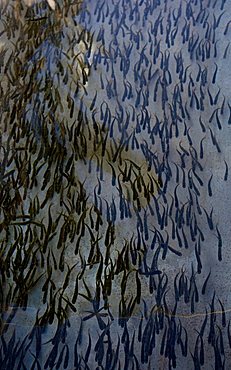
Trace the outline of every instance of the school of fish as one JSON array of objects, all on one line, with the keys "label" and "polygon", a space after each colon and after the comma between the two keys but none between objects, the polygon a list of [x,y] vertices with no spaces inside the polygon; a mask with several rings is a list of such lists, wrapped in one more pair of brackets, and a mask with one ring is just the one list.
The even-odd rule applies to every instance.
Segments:
[{"label": "school of fish", "polygon": [[[230,63],[231,11],[228,0],[94,0],[55,2],[42,1],[30,4],[9,2],[0,9],[0,301],[0,370],[61,369],[117,370],[148,369],[231,369],[230,299],[217,289],[216,271],[227,265],[227,236],[229,220],[219,218],[219,184],[227,190],[230,184],[230,159],[224,147],[231,131],[231,103],[229,74],[226,80],[221,79],[222,71]],[[17,322],[19,311],[27,312],[31,306],[37,306],[33,325],[22,333]],[[215,161],[219,163],[219,171],[212,170]],[[224,288],[230,283],[224,279]]]}]

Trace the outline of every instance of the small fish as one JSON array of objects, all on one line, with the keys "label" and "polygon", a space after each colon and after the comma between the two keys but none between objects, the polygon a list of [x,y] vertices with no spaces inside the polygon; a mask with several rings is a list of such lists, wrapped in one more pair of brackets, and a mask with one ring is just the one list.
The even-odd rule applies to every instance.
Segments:
[{"label": "small fish", "polygon": [[141,316],[139,325],[138,330],[138,341],[141,342],[142,338],[142,328],[143,320],[144,318],[142,313],[142,316]]},{"label": "small fish", "polygon": [[89,109],[90,109],[91,112],[93,109],[94,109],[97,97],[97,90],[93,99]]},{"label": "small fish", "polygon": [[226,316],[224,306],[219,298],[218,300],[221,306],[222,316],[222,326],[225,327],[226,327]]},{"label": "small fish", "polygon": [[88,346],[86,351],[84,360],[86,364],[88,361],[91,350],[91,339],[90,332],[88,332]]},{"label": "small fish", "polygon": [[227,22],[224,32],[224,35],[227,35],[230,23],[231,23],[231,21]]},{"label": "small fish", "polygon": [[176,234],[179,247],[182,248],[183,244],[181,239],[180,236],[178,229],[178,227],[176,227]]},{"label": "small fish", "polygon": [[229,323],[227,327],[227,331],[228,337],[229,346],[231,349],[231,340],[230,325],[230,321],[229,319]]},{"label": "small fish", "polygon": [[197,263],[197,273],[200,274],[202,269],[202,265],[200,257],[198,250],[198,247],[196,242],[195,245],[195,252]]},{"label": "small fish", "polygon": [[178,151],[178,148],[177,151],[180,156],[181,160],[181,166],[184,168],[186,168],[185,159],[184,160],[185,154],[184,152],[182,155],[182,153]]},{"label": "small fish", "polygon": [[224,356],[224,343],[223,336],[221,328],[217,325],[217,327],[219,331],[219,337],[218,335],[217,341],[218,343],[218,338],[220,339],[220,346],[219,344],[220,348],[219,349],[222,356]]},{"label": "small fish", "polygon": [[211,274],[211,268],[210,271],[206,279],[205,280],[205,281],[202,287],[202,292],[201,290],[202,294],[203,295],[204,295],[206,290],[207,284]]},{"label": "small fish", "polygon": [[228,102],[229,111],[229,115],[228,124],[231,125],[231,106]]},{"label": "small fish", "polygon": [[220,147],[219,146],[215,136],[212,131],[210,127],[209,127],[211,138],[213,145],[216,146],[218,153],[222,152],[221,151]]},{"label": "small fish", "polygon": [[77,310],[75,306],[71,303],[69,299],[66,299],[63,295],[62,298],[67,304],[67,306],[69,306],[73,312],[77,312]]},{"label": "small fish", "polygon": [[214,98],[214,105],[217,105],[218,100],[220,93],[220,87],[217,93]]},{"label": "small fish", "polygon": [[228,166],[226,161],[224,159],[225,164],[225,168],[224,181],[227,181],[228,177]]},{"label": "small fish", "polygon": [[167,332],[167,326],[165,326],[165,329],[162,337],[160,351],[160,355],[163,356],[165,351],[164,350],[166,338]]},{"label": "small fish", "polygon": [[218,239],[218,261],[222,261],[222,238],[219,230],[216,224],[217,237]]},{"label": "small fish", "polygon": [[34,370],[36,365],[36,369],[38,370],[42,370],[42,368],[40,364],[40,362],[37,357],[37,356],[34,355],[30,350],[29,348],[29,350],[30,354],[34,357],[34,361],[31,367],[31,370]]},{"label": "small fish", "polygon": [[211,94],[209,88],[207,88],[209,98],[210,102],[210,105],[213,106],[214,104],[214,102]]},{"label": "small fish", "polygon": [[204,153],[203,146],[203,142],[205,138],[205,136],[201,139],[200,144],[200,159],[203,159]]},{"label": "small fish", "polygon": [[[217,29],[220,23],[221,19],[221,18],[225,12],[224,10],[218,17],[217,20],[215,14],[213,14],[213,28],[215,31],[216,27]],[[216,1],[213,6],[214,9],[216,3]]]},{"label": "small fish", "polygon": [[178,290],[177,283],[177,279],[180,273],[179,271],[175,276],[174,281],[174,288],[175,300],[178,301],[179,301],[180,297],[179,288]]},{"label": "small fish", "polygon": [[174,163],[176,170],[176,182],[178,185],[179,181],[179,170],[178,166],[174,161]]},{"label": "small fish", "polygon": [[136,283],[137,291],[136,300],[137,304],[140,304],[141,294],[141,284],[138,274],[138,270],[136,273]]},{"label": "small fish", "polygon": [[116,184],[116,173],[114,168],[111,163],[107,161],[112,170],[112,186],[115,186]]},{"label": "small fish", "polygon": [[208,212],[203,208],[205,207],[202,207],[206,215],[207,220],[209,228],[211,229],[209,230],[213,230],[214,229],[213,222],[212,218],[213,208],[212,208],[209,216]]},{"label": "small fish", "polygon": [[226,101],[225,96],[223,96],[223,99],[222,104],[220,109],[222,110],[220,111],[222,116],[224,114],[225,104],[225,99]]},{"label": "small fish", "polygon": [[63,358],[64,352],[66,348],[66,344],[65,344],[62,349],[59,356],[58,360],[56,364],[56,367],[55,367],[57,370],[60,369],[61,364],[63,360]]},{"label": "small fish", "polygon": [[100,77],[101,89],[104,90],[104,84],[103,80],[102,73],[100,73]]},{"label": "small fish", "polygon": [[118,334],[117,348],[116,346],[116,348],[113,361],[111,369],[112,367],[112,369],[116,368],[116,367],[118,360],[119,356],[120,342],[120,338]]},{"label": "small fish", "polygon": [[222,128],[220,120],[218,114],[218,108],[216,111],[216,115],[215,113],[216,117],[216,122],[219,130],[223,129]]},{"label": "small fish", "polygon": [[211,183],[213,176],[213,174],[212,174],[209,180],[208,185],[208,193],[210,197],[212,196],[212,192]]},{"label": "small fish", "polygon": [[189,246],[188,243],[185,233],[183,227],[182,228],[182,234],[184,242],[184,246],[187,250]]},{"label": "small fish", "polygon": [[229,41],[226,47],[223,55],[223,59],[226,59],[227,57],[228,51],[230,44],[230,43]]},{"label": "small fish", "polygon": [[181,149],[186,155],[187,156],[189,156],[189,153],[182,145],[180,140],[179,145]]},{"label": "small fish", "polygon": [[204,131],[205,133],[206,129],[202,121],[201,116],[199,118],[199,122],[203,133]]},{"label": "small fish", "polygon": [[64,359],[64,366],[63,364],[65,370],[66,369],[68,368],[69,358],[69,348],[67,344],[65,344],[66,348],[66,353]]},{"label": "small fish", "polygon": [[66,275],[65,278],[62,288],[63,291],[66,290],[66,289],[68,286],[70,279],[70,275],[72,271],[77,264],[78,263],[74,264],[71,268],[68,266],[68,270]]},{"label": "small fish", "polygon": [[207,308],[206,307],[205,311],[206,309],[205,318],[201,327],[200,332],[200,336],[203,337],[205,330],[208,318]]},{"label": "small fish", "polygon": [[129,356],[131,359],[134,355],[134,349],[135,335],[135,330],[134,330],[132,339],[129,351]]},{"label": "small fish", "polygon": [[203,183],[204,184],[202,180],[196,172],[194,168],[192,171],[194,175],[198,181],[201,187],[202,185],[203,187]]}]

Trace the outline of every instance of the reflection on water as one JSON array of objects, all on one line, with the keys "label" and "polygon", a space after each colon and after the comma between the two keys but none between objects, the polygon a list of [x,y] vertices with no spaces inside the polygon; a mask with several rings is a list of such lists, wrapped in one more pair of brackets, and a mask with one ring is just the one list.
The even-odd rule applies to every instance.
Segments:
[{"label": "reflection on water", "polygon": [[229,206],[229,156],[231,112],[229,91],[230,29],[228,4],[225,0],[105,1],[95,2],[88,0],[81,2],[57,2],[55,7],[49,2],[38,2],[29,7],[20,2],[2,5],[0,25],[1,119],[0,215],[1,321],[1,341],[0,364],[3,369],[148,369],[172,369],[229,368],[231,340],[230,328],[229,245],[230,228],[227,222]]}]

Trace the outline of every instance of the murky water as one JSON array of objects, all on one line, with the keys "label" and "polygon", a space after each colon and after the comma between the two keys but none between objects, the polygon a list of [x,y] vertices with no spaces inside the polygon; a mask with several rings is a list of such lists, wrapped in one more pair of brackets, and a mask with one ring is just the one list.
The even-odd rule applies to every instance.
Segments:
[{"label": "murky water", "polygon": [[28,7],[21,1],[2,5],[0,24],[1,122],[0,212],[1,323],[0,368],[8,369],[229,369],[231,365],[230,300],[230,186],[231,108],[230,85],[230,3],[224,0],[118,1],[57,2],[53,11],[45,1]]}]

